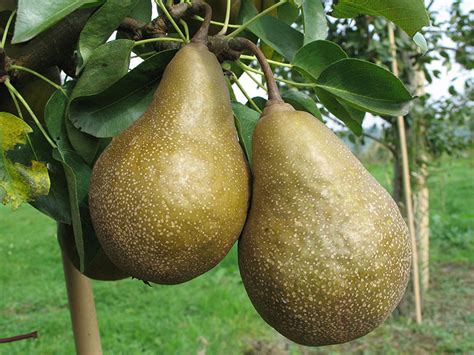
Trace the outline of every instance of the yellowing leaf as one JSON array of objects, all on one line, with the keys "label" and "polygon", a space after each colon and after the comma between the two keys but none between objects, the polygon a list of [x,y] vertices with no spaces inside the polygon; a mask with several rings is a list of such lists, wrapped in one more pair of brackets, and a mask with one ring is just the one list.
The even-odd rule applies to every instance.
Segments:
[{"label": "yellowing leaf", "polygon": [[15,210],[21,203],[32,200],[36,197],[48,194],[50,187],[50,182],[48,172],[45,164],[37,161],[32,161],[30,167],[10,160],[7,155],[7,152],[14,149],[17,145],[21,145],[27,143],[27,134],[32,132],[32,129],[21,119],[11,114],[4,112],[0,112],[0,201],[4,204],[11,203]]}]

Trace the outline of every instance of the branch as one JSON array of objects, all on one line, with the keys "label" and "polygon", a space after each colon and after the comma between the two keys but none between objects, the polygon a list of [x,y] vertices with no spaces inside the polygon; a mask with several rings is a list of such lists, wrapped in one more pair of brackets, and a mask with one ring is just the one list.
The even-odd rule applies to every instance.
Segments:
[{"label": "branch", "polygon": [[[150,22],[146,23],[127,17],[122,21],[117,30],[124,32],[129,35],[129,38],[136,41],[155,38],[166,37],[169,32],[173,27],[171,23],[164,13],[162,14]],[[172,19],[177,22],[185,16],[193,15],[201,11],[200,3],[194,2],[192,4],[186,3],[180,3],[169,7],[168,11]],[[153,46],[156,51],[160,51],[168,49],[177,49],[181,45],[174,42],[161,42],[157,41]]]},{"label": "branch", "polygon": [[395,147],[388,143],[370,134],[363,132],[362,135],[363,136],[368,138],[380,144],[389,150],[390,150],[393,155],[397,155],[397,152]]},{"label": "branch", "polygon": [[5,343],[17,341],[26,339],[31,338],[37,338],[38,334],[37,331],[33,331],[35,332],[28,333],[6,338],[0,338],[0,343]]},{"label": "branch", "polygon": [[[50,67],[60,65],[73,55],[80,33],[92,12],[95,8],[88,8],[75,11],[57,24],[36,37],[22,47],[20,56],[12,60],[12,63],[38,71]],[[18,81],[23,77],[30,75],[15,70],[12,74],[12,80]]]}]

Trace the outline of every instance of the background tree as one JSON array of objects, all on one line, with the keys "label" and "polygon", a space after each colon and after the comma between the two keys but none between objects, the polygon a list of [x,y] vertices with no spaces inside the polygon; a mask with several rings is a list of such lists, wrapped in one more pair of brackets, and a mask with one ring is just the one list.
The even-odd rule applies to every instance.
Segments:
[{"label": "background tree", "polygon": [[[402,33],[398,32],[397,40],[400,74],[404,81],[409,83],[411,90],[421,99],[414,102],[414,107],[406,118],[409,135],[412,173],[414,178],[413,182],[417,228],[417,235],[419,243],[422,286],[427,291],[429,284],[429,191],[427,185],[429,174],[429,164],[436,164],[436,160],[444,154],[452,155],[461,152],[467,147],[469,134],[466,128],[472,125],[472,102],[468,99],[472,95],[471,80],[466,81],[464,91],[458,93],[452,85],[449,90],[452,96],[434,99],[425,92],[425,84],[431,82],[433,77],[440,77],[441,71],[430,64],[440,62],[448,69],[456,63],[467,69],[472,68],[473,62],[472,35],[473,13],[464,11],[463,0],[453,1],[450,11],[450,18],[439,22],[436,11],[431,11],[432,28],[425,33],[428,47],[426,53],[422,53],[412,40]],[[329,38],[340,44],[350,52],[352,56],[366,57],[373,62],[389,67],[391,60],[385,19],[361,16],[353,20],[336,20],[330,22]],[[362,133],[362,138],[377,138],[384,142],[383,146],[393,153],[392,158],[394,163],[392,189],[393,196],[403,211],[401,162],[399,161],[398,132],[391,117],[383,117],[388,128],[382,128],[381,137],[374,137],[366,132]],[[450,39],[456,44],[453,48],[445,45]],[[429,10],[433,4],[436,0],[431,2]]]}]

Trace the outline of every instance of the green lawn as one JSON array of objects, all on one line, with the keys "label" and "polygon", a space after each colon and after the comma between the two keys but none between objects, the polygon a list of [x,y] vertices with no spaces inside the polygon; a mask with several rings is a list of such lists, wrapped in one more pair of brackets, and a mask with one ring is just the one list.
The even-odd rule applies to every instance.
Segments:
[{"label": "green lawn", "polygon": [[[205,275],[183,285],[148,287],[136,279],[117,282],[93,282],[103,347],[106,354],[195,354],[202,350],[201,354],[300,354],[325,352],[338,353],[348,352],[391,353],[469,352],[474,350],[474,241],[473,232],[474,211],[474,167],[472,159],[465,159],[446,160],[439,166],[433,167],[430,181],[432,216],[432,286],[424,301],[425,321],[422,326],[415,325],[410,317],[394,317],[366,337],[347,344],[318,349],[305,348],[291,344],[265,324],[252,308],[239,277],[235,248],[220,265]],[[0,345],[0,354],[69,354],[74,352],[73,342],[59,250],[55,237],[55,223],[26,205],[13,213],[8,207],[0,207],[0,338],[37,330],[40,338]],[[385,166],[371,166],[370,170],[386,187],[389,183],[390,173]]]}]

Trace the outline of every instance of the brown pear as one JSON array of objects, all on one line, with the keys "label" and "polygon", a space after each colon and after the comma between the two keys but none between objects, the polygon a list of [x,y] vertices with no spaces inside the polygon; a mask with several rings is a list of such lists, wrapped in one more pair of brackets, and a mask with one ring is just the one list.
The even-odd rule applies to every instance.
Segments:
[{"label": "brown pear", "polygon": [[92,220],[100,242],[113,263],[130,275],[144,280],[162,284],[175,284],[184,282],[200,275],[212,268],[224,257],[238,238],[245,222],[249,196],[249,175],[247,165],[238,142],[229,95],[222,70],[216,58],[202,42],[189,43],[179,51],[168,65],[153,99],[144,115],[128,129],[114,139],[94,165],[89,196]]},{"label": "brown pear", "polygon": [[266,108],[253,134],[253,192],[250,212],[239,246],[239,265],[245,287],[252,302],[263,319],[283,335],[297,343],[314,346],[343,343],[365,335],[383,322],[399,302],[405,290],[410,271],[411,251],[406,225],[395,202],[331,130],[308,113],[296,111],[287,104],[275,104]]}]

